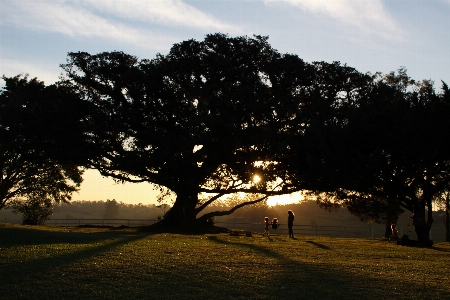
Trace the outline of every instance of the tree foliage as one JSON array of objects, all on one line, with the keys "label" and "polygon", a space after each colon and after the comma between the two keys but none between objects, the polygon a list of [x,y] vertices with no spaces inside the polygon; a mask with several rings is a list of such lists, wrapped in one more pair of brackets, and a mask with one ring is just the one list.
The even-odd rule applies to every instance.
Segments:
[{"label": "tree foliage", "polygon": [[318,187],[317,192],[328,191],[331,198],[340,201],[356,214],[362,216],[373,216],[382,212],[386,220],[393,221],[403,209],[411,212],[417,235],[421,244],[428,245],[432,243],[429,239],[429,231],[433,222],[432,213],[432,201],[435,196],[443,192],[450,179],[450,153],[446,144],[450,137],[449,129],[450,103],[448,99],[448,90],[444,84],[442,94],[436,94],[431,81],[416,82],[407,76],[405,69],[400,69],[398,74],[393,73],[383,76],[375,74],[365,96],[347,110],[345,122],[338,126],[322,126],[321,130],[333,133],[326,137],[327,146],[318,148],[317,154],[323,161],[329,174],[328,186]]},{"label": "tree foliage", "polygon": [[[324,206],[343,205],[360,218],[390,223],[404,210],[411,211],[419,241],[426,245],[430,244],[429,233],[432,222],[432,199],[444,190],[450,179],[449,151],[444,141],[449,141],[450,91],[444,82],[441,93],[436,92],[431,81],[416,82],[409,77],[404,68],[388,74],[363,74],[345,64],[320,62],[306,63],[294,54],[281,54],[269,45],[267,37],[231,37],[221,34],[211,34],[202,41],[190,40],[175,44],[166,56],[158,54],[153,60],[142,59],[120,52],[108,52],[92,55],[84,52],[70,53],[65,65],[66,77],[61,84],[91,106],[84,131],[91,147],[89,165],[120,181],[151,182],[176,194],[176,199],[164,221],[169,224],[190,225],[195,223],[197,215],[224,195],[239,192],[261,194],[261,198],[244,200],[227,211],[207,212],[202,219],[230,213],[243,206],[261,202],[269,195],[285,194],[307,189],[318,195],[326,195]],[[200,193],[211,195],[206,201],[199,200]],[[262,178],[259,182],[253,181],[255,174]]]},{"label": "tree foliage", "polygon": [[[207,36],[204,41],[190,40],[174,45],[167,56],[159,55],[154,60],[144,60],[119,52],[103,53],[96,55],[85,53],[70,53],[67,64],[62,66],[67,73],[68,84],[77,89],[80,97],[95,105],[96,109],[90,116],[94,123],[89,132],[89,137],[98,150],[98,156],[91,160],[91,165],[107,176],[126,181],[147,181],[168,188],[176,194],[176,200],[165,221],[176,224],[192,224],[196,216],[206,205],[200,205],[198,194],[202,192],[216,195],[211,201],[218,199],[222,195],[238,192],[254,192],[270,194],[290,193],[301,188],[285,170],[282,164],[288,132],[293,128],[300,131],[306,126],[309,118],[302,113],[302,108],[312,102],[311,79],[315,69],[294,55],[281,55],[267,43],[267,38],[258,36],[254,38],[242,37],[233,38],[219,34]],[[257,173],[262,179],[258,184],[251,180]]]},{"label": "tree foliage", "polygon": [[115,199],[111,200],[107,199],[104,205],[104,211],[103,218],[106,219],[114,219],[119,217],[120,213],[120,209],[119,204]]},{"label": "tree foliage", "polygon": [[[67,91],[54,85],[46,87],[43,82],[39,81],[35,78],[30,80],[26,77],[17,76],[10,78],[2,77],[6,84],[0,93],[0,168],[1,172],[0,185],[0,209],[4,208],[10,200],[30,199],[30,205],[40,202],[39,198],[46,199],[51,199],[57,202],[69,201],[73,192],[77,190],[82,180],[81,176],[82,170],[70,159],[76,156],[76,145],[81,145],[73,133],[78,122],[77,113],[81,108],[78,101]],[[81,140],[81,131],[79,136]]]}]

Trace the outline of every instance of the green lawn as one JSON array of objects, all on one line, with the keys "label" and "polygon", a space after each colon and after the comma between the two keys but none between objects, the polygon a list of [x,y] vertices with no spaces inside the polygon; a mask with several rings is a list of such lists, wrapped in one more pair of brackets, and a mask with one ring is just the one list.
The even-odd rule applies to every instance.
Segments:
[{"label": "green lawn", "polygon": [[147,231],[143,228],[117,229],[37,226],[33,227],[0,223],[0,299],[216,299],[450,299],[450,245],[446,243],[436,243],[433,248],[415,248],[400,246],[377,239],[358,239],[299,236],[293,239],[281,235],[263,239],[259,233],[249,237],[224,234],[194,234],[158,233]]}]

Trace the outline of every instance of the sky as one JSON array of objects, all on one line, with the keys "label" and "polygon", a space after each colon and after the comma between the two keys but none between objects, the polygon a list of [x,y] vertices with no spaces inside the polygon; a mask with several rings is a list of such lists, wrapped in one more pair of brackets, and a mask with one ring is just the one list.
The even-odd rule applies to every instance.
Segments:
[{"label": "sky", "polygon": [[[404,66],[414,80],[432,79],[439,90],[442,80],[450,85],[450,0],[238,0],[0,0],[0,75],[11,77],[20,74],[29,74],[30,79],[36,77],[48,84],[55,83],[63,72],[59,65],[65,63],[68,52],[86,51],[92,54],[108,51],[121,51],[142,58],[153,59],[157,53],[167,54],[173,44],[190,39],[202,40],[207,34],[221,32],[231,36],[256,35],[269,36],[269,43],[281,53],[294,53],[307,62],[320,61],[345,63],[361,72],[377,72],[388,73]],[[149,183],[131,184],[115,184],[111,179],[103,178],[96,170],[87,170],[80,192],[74,195],[74,200],[100,200],[113,199],[127,203],[154,204],[158,193]],[[270,204],[298,201],[299,195],[288,195],[282,198],[270,198]]]}]

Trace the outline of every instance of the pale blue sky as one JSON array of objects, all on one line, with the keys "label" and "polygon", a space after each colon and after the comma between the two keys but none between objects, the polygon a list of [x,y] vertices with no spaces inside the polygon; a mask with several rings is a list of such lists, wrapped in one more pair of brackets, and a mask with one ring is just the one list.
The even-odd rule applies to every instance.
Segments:
[{"label": "pale blue sky", "polygon": [[[67,52],[86,51],[93,54],[105,51],[119,50],[143,58],[153,59],[157,53],[166,54],[174,43],[193,38],[199,40],[209,33],[222,32],[232,35],[268,35],[271,45],[283,53],[294,53],[306,61],[342,61],[362,72],[388,72],[396,70],[401,66],[406,67],[410,76],[416,80],[431,79],[440,87],[440,79],[450,84],[450,0],[227,0],[11,0],[0,0],[0,73],[10,77],[22,73],[29,73],[30,77],[37,77],[49,84],[57,81],[61,71],[59,65],[66,62]],[[97,200],[113,199],[133,203],[153,203],[154,195],[147,184],[116,186],[90,171],[76,199]]]}]

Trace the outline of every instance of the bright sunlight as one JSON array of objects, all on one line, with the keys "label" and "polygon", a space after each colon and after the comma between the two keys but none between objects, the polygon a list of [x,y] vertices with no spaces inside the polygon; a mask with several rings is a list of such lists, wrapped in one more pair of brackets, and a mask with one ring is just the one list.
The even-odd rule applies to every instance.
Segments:
[{"label": "bright sunlight", "polygon": [[295,192],[295,193],[283,195],[276,196],[272,196],[267,199],[267,205],[269,206],[282,205],[297,203],[303,200],[304,200],[304,196],[299,192]]}]

